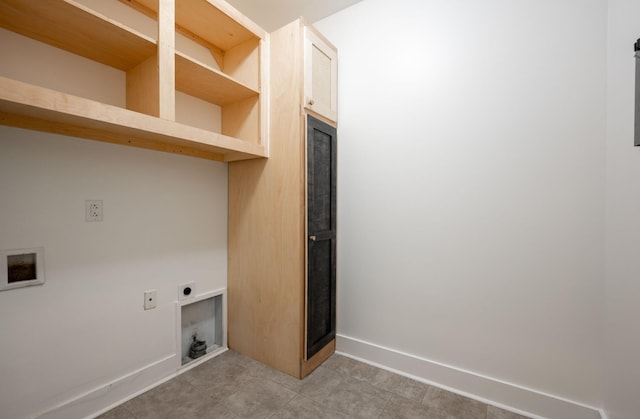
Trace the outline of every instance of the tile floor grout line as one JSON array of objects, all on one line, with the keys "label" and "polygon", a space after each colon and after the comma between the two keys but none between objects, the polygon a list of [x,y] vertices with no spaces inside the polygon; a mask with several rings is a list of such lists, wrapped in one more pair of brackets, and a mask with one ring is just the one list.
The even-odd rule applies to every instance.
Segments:
[{"label": "tile floor grout line", "polygon": [[390,402],[393,396],[391,396],[385,403],[385,404],[380,412],[377,417],[377,418],[381,418],[386,409],[386,408]]}]

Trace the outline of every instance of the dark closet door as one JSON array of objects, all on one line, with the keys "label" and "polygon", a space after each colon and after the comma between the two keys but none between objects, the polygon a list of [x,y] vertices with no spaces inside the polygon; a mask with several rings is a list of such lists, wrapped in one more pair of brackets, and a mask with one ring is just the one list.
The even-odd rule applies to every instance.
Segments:
[{"label": "dark closet door", "polygon": [[307,125],[308,215],[308,271],[307,294],[307,359],[310,358],[328,343],[335,338],[336,326],[336,171],[337,154],[336,129],[308,115]]}]

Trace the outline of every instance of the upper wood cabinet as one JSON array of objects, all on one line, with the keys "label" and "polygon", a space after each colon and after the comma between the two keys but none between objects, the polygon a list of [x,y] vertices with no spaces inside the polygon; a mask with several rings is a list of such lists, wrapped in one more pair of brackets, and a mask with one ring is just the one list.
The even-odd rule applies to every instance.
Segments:
[{"label": "upper wood cabinet", "polygon": [[[15,126],[223,161],[267,157],[268,141],[266,106],[268,84],[263,70],[266,59],[266,32],[222,0],[0,0],[0,26],[11,32],[0,30],[0,52],[5,60],[24,59],[24,50],[34,50],[23,67],[40,68],[43,77],[28,78],[15,71],[6,71],[7,66],[0,65],[0,124]],[[59,73],[54,87],[50,82],[49,64],[40,52],[43,43],[123,72],[122,84],[95,78],[95,84],[111,83],[109,89],[122,90],[124,100],[111,102],[77,92],[73,75]],[[68,72],[84,72],[69,63]],[[61,88],[60,79],[70,80]]]},{"label": "upper wood cabinet", "polygon": [[327,118],[332,121],[337,121],[337,50],[332,44],[311,26],[307,25],[304,29],[304,92],[305,108]]}]

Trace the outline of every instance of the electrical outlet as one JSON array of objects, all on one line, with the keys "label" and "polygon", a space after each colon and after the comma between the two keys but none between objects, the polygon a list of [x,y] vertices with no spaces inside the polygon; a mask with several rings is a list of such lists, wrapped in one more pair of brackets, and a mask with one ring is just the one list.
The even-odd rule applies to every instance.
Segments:
[{"label": "electrical outlet", "polygon": [[86,200],[86,221],[89,222],[99,221],[103,221],[103,200]]},{"label": "electrical outlet", "polygon": [[147,310],[156,308],[157,290],[151,290],[149,291],[145,291],[144,296],[144,310]]},{"label": "electrical outlet", "polygon": [[191,298],[195,297],[196,293],[195,292],[195,282],[190,282],[183,284],[179,285],[179,300],[182,300]]}]

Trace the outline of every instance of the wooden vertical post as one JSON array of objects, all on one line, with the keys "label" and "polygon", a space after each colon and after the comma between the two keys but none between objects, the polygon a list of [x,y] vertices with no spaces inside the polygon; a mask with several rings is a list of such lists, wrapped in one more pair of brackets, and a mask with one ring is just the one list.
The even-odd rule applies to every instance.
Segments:
[{"label": "wooden vertical post", "polygon": [[175,28],[175,0],[158,0],[158,55],[157,53],[159,76],[159,117],[171,121],[175,121]]}]

